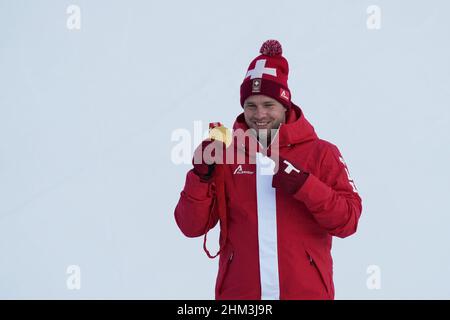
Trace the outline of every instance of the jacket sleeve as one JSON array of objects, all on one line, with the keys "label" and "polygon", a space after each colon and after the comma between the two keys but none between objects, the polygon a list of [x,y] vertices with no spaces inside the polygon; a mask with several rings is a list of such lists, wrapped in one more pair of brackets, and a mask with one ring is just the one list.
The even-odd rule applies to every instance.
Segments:
[{"label": "jacket sleeve", "polygon": [[218,216],[212,208],[214,204],[213,189],[214,187],[213,182],[203,182],[191,169],[187,174],[184,188],[180,195],[180,197],[174,212],[175,219],[178,226],[184,235],[188,237],[197,237],[205,234],[205,232],[214,227],[218,221]]},{"label": "jacket sleeve", "polygon": [[337,147],[331,144],[326,151],[320,166],[320,179],[315,176],[310,174],[303,186],[294,194],[295,198],[303,202],[312,214],[319,225],[326,229],[329,234],[342,238],[348,237],[356,232],[358,223],[362,210],[362,202],[355,185],[349,174],[348,169]]}]

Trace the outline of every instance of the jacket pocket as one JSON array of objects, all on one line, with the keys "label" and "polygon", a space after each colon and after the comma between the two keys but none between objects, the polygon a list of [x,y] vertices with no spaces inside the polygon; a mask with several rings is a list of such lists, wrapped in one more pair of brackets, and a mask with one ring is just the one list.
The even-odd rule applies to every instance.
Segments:
[{"label": "jacket pocket", "polygon": [[314,271],[318,276],[327,294],[331,299],[332,296],[330,290],[331,289],[329,286],[328,278],[324,272],[321,267],[317,262],[313,255],[312,256],[311,251],[305,248],[305,250],[309,264],[314,270]]},{"label": "jacket pocket", "polygon": [[220,262],[219,270],[216,285],[216,295],[221,295],[222,291],[223,284],[228,272],[230,264],[232,263],[234,255],[234,251],[232,250],[228,250],[226,251],[227,255],[222,258]]}]

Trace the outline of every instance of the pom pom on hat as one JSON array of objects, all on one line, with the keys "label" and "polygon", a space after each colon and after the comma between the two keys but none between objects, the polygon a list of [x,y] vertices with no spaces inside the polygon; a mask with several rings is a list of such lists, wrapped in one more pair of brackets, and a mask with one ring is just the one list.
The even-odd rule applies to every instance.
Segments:
[{"label": "pom pom on hat", "polygon": [[266,40],[262,45],[260,49],[260,53],[264,55],[271,56],[277,56],[282,54],[282,47],[280,43],[276,40]]}]

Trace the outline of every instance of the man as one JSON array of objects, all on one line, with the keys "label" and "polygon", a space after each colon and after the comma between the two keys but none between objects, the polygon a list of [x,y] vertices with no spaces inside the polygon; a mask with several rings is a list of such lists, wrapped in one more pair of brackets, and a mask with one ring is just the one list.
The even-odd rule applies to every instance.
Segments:
[{"label": "man", "polygon": [[[186,182],[175,211],[175,219],[182,232],[189,237],[204,236],[220,219],[221,231],[219,270],[216,281],[215,294],[216,299],[334,299],[333,264],[331,255],[332,235],[343,238],[355,234],[362,209],[361,200],[338,148],[331,143],[319,138],[299,107],[292,102],[287,82],[289,69],[278,40],[267,40],[260,49],[261,54],[251,62],[240,89],[243,113],[238,116],[233,127],[234,131],[253,132],[249,139],[239,142],[235,139],[227,149],[246,156],[244,162],[230,161],[227,156],[226,163],[221,161],[224,154],[219,140],[205,140],[195,152],[204,152],[211,144],[216,144],[212,157],[206,157],[201,161],[194,161],[194,168],[188,172]],[[269,174],[265,169],[271,161],[274,165]],[[252,141],[256,143],[256,148],[251,148]],[[219,193],[219,185],[224,186]]]}]

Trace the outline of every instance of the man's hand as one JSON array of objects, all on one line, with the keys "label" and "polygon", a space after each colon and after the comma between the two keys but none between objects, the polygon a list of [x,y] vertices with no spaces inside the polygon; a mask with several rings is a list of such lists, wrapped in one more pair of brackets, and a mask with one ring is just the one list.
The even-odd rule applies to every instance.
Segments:
[{"label": "man's hand", "polygon": [[302,187],[309,175],[309,173],[295,165],[290,161],[278,155],[278,160],[276,164],[274,177],[273,175],[272,187],[281,189],[290,194],[294,194]]},{"label": "man's hand", "polygon": [[223,160],[225,152],[225,144],[218,140],[205,139],[196,149],[192,161],[194,172],[204,181],[209,181],[213,175],[216,162],[217,163],[224,163]]}]

